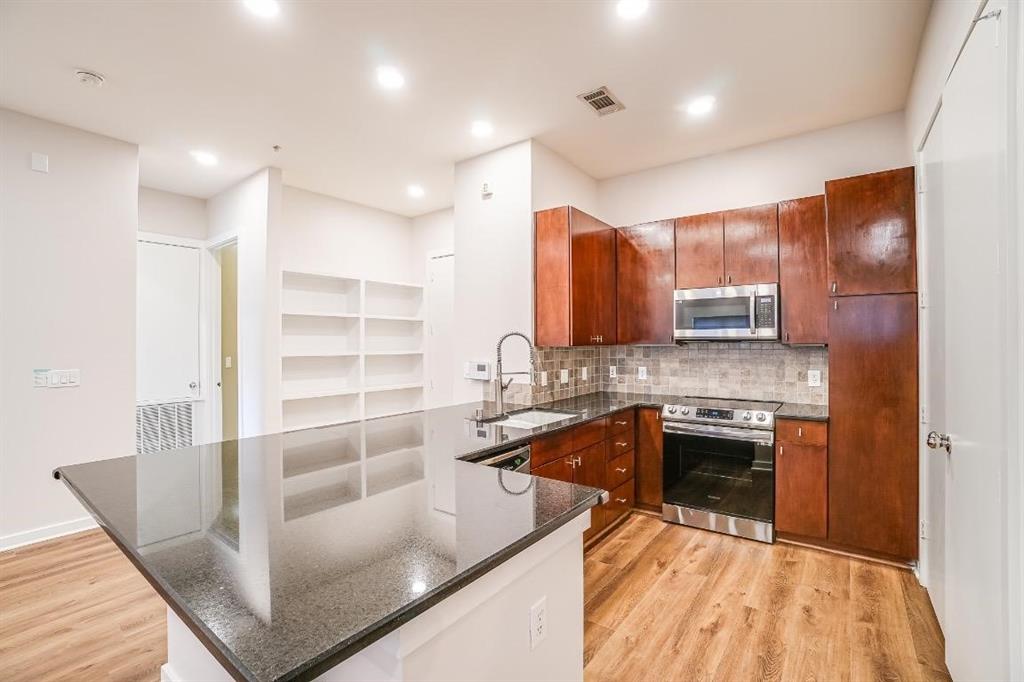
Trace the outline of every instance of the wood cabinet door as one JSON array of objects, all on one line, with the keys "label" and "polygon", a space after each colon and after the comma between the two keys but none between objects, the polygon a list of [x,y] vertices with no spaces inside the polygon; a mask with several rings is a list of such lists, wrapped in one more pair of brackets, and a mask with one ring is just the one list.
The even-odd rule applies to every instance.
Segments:
[{"label": "wood cabinet door", "polygon": [[827,258],[825,216],[825,196],[819,195],[779,203],[779,276],[782,319],[782,339],[785,343],[802,344],[828,344],[828,307]]},{"label": "wood cabinet door", "polygon": [[759,206],[726,211],[723,215],[724,233],[724,268],[726,285],[736,285],[778,282],[779,261],[778,248],[778,204],[767,204]]},{"label": "wood cabinet door", "polygon": [[582,485],[603,489],[605,485],[606,453],[607,443],[602,441],[574,453],[576,460],[573,482]]},{"label": "wood cabinet door", "polygon": [[570,273],[571,321],[571,345],[614,345],[616,341],[616,271],[615,230],[606,224],[570,206],[571,268]]},{"label": "wood cabinet door", "polygon": [[542,477],[572,483],[574,471],[572,455],[566,455],[558,458],[548,463],[532,469],[530,473],[535,476]]},{"label": "wood cabinet door", "polygon": [[917,405],[918,401],[917,302],[916,293],[833,298],[829,313],[829,390],[830,396],[828,438],[829,541],[845,546],[861,548],[903,560],[917,559],[918,487]]},{"label": "wood cabinet door", "polygon": [[775,475],[775,527],[777,531],[825,540],[828,530],[828,490],[827,447],[780,442],[776,444]]},{"label": "wood cabinet door", "polygon": [[534,341],[537,346],[570,346],[570,263],[569,206],[535,212],[534,262],[535,266],[535,318]]},{"label": "wood cabinet door", "polygon": [[916,270],[916,240],[914,168],[909,167],[826,182],[828,253],[828,279],[830,291],[839,296],[912,292],[917,291]]},{"label": "wood cabinet door", "polygon": [[693,216],[677,218],[675,222],[675,244],[676,252],[675,289],[700,288],[721,286],[724,282],[724,238],[722,213],[711,213]]},{"label": "wood cabinet door", "polygon": [[660,512],[663,500],[663,442],[662,425],[659,408],[638,408],[637,430],[635,452],[635,481],[637,506],[648,510]]},{"label": "wood cabinet door", "polygon": [[673,221],[660,221],[616,230],[617,276],[617,339],[619,344],[673,343],[673,292],[675,285],[675,229]]}]

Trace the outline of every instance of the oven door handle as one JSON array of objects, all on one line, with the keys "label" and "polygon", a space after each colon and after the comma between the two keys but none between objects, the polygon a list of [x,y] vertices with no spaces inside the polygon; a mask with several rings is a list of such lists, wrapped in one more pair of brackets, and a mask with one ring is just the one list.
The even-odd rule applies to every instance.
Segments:
[{"label": "oven door handle", "polygon": [[750,442],[761,445],[774,445],[774,433],[770,431],[748,429],[711,425],[692,425],[663,421],[663,433],[715,437],[731,440]]}]

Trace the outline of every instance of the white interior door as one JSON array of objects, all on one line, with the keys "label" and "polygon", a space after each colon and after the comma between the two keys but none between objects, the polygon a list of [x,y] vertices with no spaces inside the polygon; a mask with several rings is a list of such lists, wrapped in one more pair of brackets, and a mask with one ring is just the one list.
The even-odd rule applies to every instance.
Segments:
[{"label": "white interior door", "polygon": [[452,404],[454,396],[455,361],[454,346],[454,255],[448,255],[429,258],[427,269],[427,319],[428,331],[426,344],[427,367],[426,408]]},{"label": "white interior door", "polygon": [[200,251],[196,248],[139,241],[137,267],[137,401],[141,403],[190,401],[199,398],[200,362]]},{"label": "white interior door", "polygon": [[922,406],[923,410],[921,448],[921,518],[924,523],[920,547],[920,574],[922,582],[927,589],[940,625],[945,627],[945,548],[947,456],[945,451],[929,449],[925,442],[926,434],[932,430],[942,431],[947,426],[945,392],[945,271],[944,204],[942,164],[942,144],[943,116],[941,109],[931,128],[921,153],[918,171],[919,197],[919,268],[921,287],[919,319],[921,352],[920,367]]},{"label": "white interior door", "polygon": [[[1007,456],[1003,408],[1004,382],[1010,380],[1003,371],[1005,328],[1005,247],[1007,182],[1004,167],[1007,145],[1006,94],[1006,44],[999,16],[978,21],[944,89],[942,99],[942,220],[944,227],[945,354],[944,368],[945,426],[935,430],[949,434],[953,442],[946,484],[946,530],[944,616],[947,664],[954,680],[1009,680],[1009,600]],[[1006,18],[1006,2],[989,3],[986,12],[1002,7],[1002,19]],[[938,449],[933,456],[945,458],[945,453]]]}]

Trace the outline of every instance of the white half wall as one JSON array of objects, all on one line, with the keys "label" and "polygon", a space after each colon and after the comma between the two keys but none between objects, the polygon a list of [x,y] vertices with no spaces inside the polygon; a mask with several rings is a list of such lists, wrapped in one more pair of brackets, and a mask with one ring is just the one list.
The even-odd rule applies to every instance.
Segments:
[{"label": "white half wall", "polygon": [[[55,467],[134,453],[136,240],[138,227],[138,149],[135,145],[6,110],[0,109],[0,394],[0,549],[79,530],[93,524],[83,508],[51,473]],[[33,388],[33,368],[79,368],[82,385],[72,388]],[[35,172],[29,167],[32,152],[49,156],[49,173]]]},{"label": "white half wall", "polygon": [[207,238],[206,200],[145,187],[139,187],[139,231],[193,239],[202,241]]},{"label": "white half wall", "polygon": [[823,193],[825,180],[912,165],[913,159],[906,141],[904,116],[901,111],[847,124],[599,181],[600,218],[617,227],[713,211],[750,206]]},{"label": "white half wall", "polygon": [[388,212],[297,188],[286,186],[283,193],[281,263],[283,269],[322,272],[352,277],[416,283],[422,282],[422,270],[414,267],[414,232],[412,219]]},{"label": "white half wall", "polygon": [[[455,311],[455,336],[453,340],[457,368],[467,361],[482,360],[494,363],[496,342],[503,333],[515,330],[531,335],[533,330],[532,255],[531,141],[527,140],[456,164],[454,181]],[[528,369],[528,352],[521,340],[507,343],[504,357],[506,370],[519,371]],[[483,382],[463,379],[460,372],[453,387],[455,403],[480,400],[483,388]],[[481,196],[481,185],[486,182],[490,184],[494,194],[487,198]]]}]

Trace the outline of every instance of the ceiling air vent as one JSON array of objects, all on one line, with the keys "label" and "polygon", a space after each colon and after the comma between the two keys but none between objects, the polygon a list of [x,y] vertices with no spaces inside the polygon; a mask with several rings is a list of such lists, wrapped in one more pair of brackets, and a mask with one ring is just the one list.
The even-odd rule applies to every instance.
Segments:
[{"label": "ceiling air vent", "polygon": [[581,94],[576,97],[589,106],[600,116],[604,116],[624,109],[625,105],[605,86]]}]

